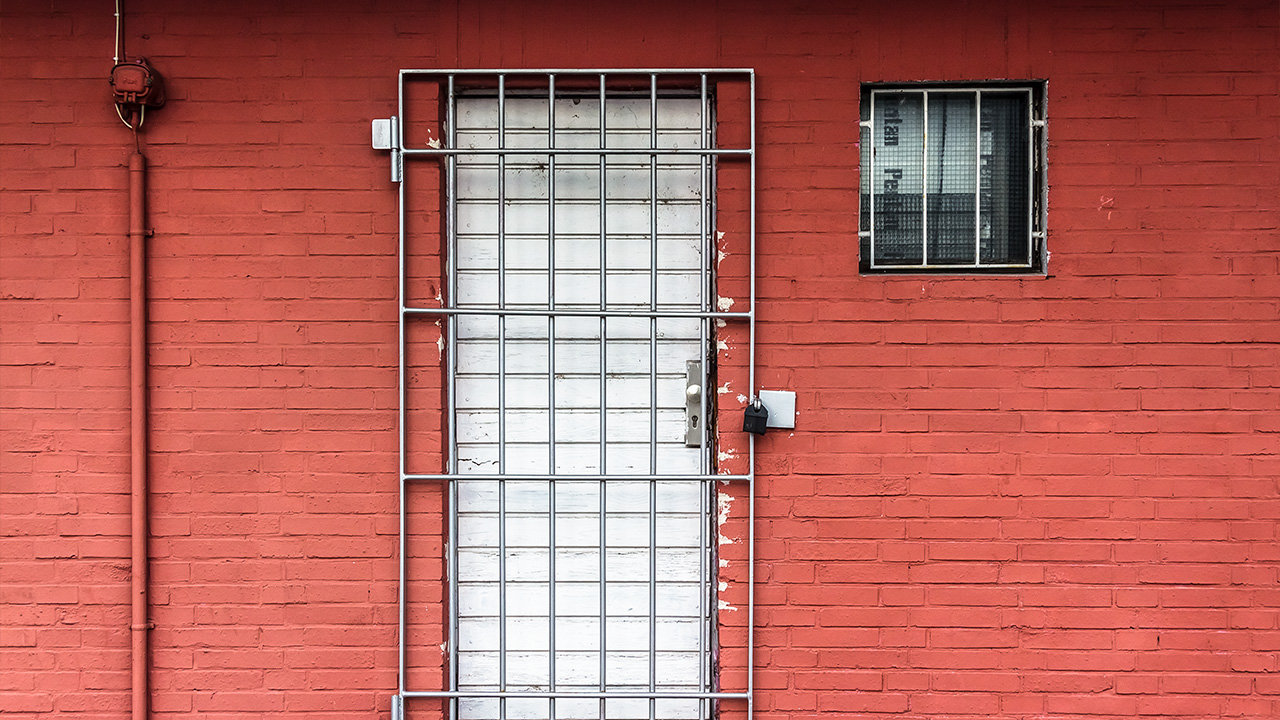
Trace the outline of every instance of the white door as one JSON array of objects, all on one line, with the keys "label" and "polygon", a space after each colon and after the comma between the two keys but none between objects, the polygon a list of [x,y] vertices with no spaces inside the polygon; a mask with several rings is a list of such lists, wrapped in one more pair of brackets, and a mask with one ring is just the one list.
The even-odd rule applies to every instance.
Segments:
[{"label": "white door", "polygon": [[508,95],[459,98],[455,103],[457,161],[452,196],[456,221],[456,307],[483,313],[457,315],[454,347],[456,542],[453,556],[457,690],[522,695],[461,698],[457,711],[464,718],[698,718],[708,706],[697,698],[670,696],[712,691],[712,537],[706,439],[686,446],[687,362],[707,358],[709,295],[710,174],[707,156],[670,154],[476,154],[473,150],[531,148],[581,149],[710,147],[707,103],[697,97],[609,97],[602,110],[599,96],[557,97],[553,112],[546,99]]}]

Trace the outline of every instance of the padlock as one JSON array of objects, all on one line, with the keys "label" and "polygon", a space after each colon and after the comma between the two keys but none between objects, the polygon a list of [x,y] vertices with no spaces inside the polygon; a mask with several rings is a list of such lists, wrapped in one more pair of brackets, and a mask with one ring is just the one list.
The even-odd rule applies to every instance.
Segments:
[{"label": "padlock", "polygon": [[764,435],[767,428],[768,410],[759,398],[755,398],[752,402],[745,410],[743,428],[744,431],[759,435]]}]

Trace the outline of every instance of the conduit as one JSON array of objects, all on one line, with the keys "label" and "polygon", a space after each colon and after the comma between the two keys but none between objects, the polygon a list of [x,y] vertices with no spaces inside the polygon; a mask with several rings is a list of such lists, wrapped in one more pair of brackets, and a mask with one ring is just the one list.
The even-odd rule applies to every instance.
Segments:
[{"label": "conduit", "polygon": [[140,149],[130,156],[129,169],[130,321],[131,451],[131,558],[132,719],[147,720],[149,708],[149,634],[150,624],[148,616],[148,497],[147,434],[148,426],[146,302],[145,159]]},{"label": "conduit", "polygon": [[164,90],[161,76],[141,57],[131,59],[125,54],[121,0],[115,0],[115,49],[110,77],[115,109],[121,120],[133,133],[134,154],[130,154],[128,187],[130,310],[130,427],[131,501],[130,505],[131,583],[131,612],[130,619],[132,720],[149,720],[149,592],[148,542],[149,538],[148,505],[148,384],[146,254],[146,160],[142,153],[139,132],[148,106],[159,107],[164,104]]}]

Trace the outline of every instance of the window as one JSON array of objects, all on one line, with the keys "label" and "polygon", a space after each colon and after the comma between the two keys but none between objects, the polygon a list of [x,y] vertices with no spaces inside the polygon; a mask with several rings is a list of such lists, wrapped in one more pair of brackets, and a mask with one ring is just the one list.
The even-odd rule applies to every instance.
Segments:
[{"label": "window", "polygon": [[863,85],[861,108],[861,169],[860,268],[862,272],[1020,273],[1045,271],[1044,82],[1019,84],[949,85]]}]

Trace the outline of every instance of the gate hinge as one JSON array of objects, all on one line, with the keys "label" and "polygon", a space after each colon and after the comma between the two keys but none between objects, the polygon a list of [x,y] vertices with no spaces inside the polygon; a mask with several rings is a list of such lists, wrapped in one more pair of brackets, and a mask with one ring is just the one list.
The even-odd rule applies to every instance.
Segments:
[{"label": "gate hinge", "polygon": [[374,149],[389,150],[391,163],[391,181],[396,182],[402,181],[403,175],[403,161],[400,143],[399,121],[395,115],[387,119],[376,119],[372,121],[372,145]]},{"label": "gate hinge", "polygon": [[391,707],[390,720],[403,720],[403,696],[398,694],[391,697]]}]

